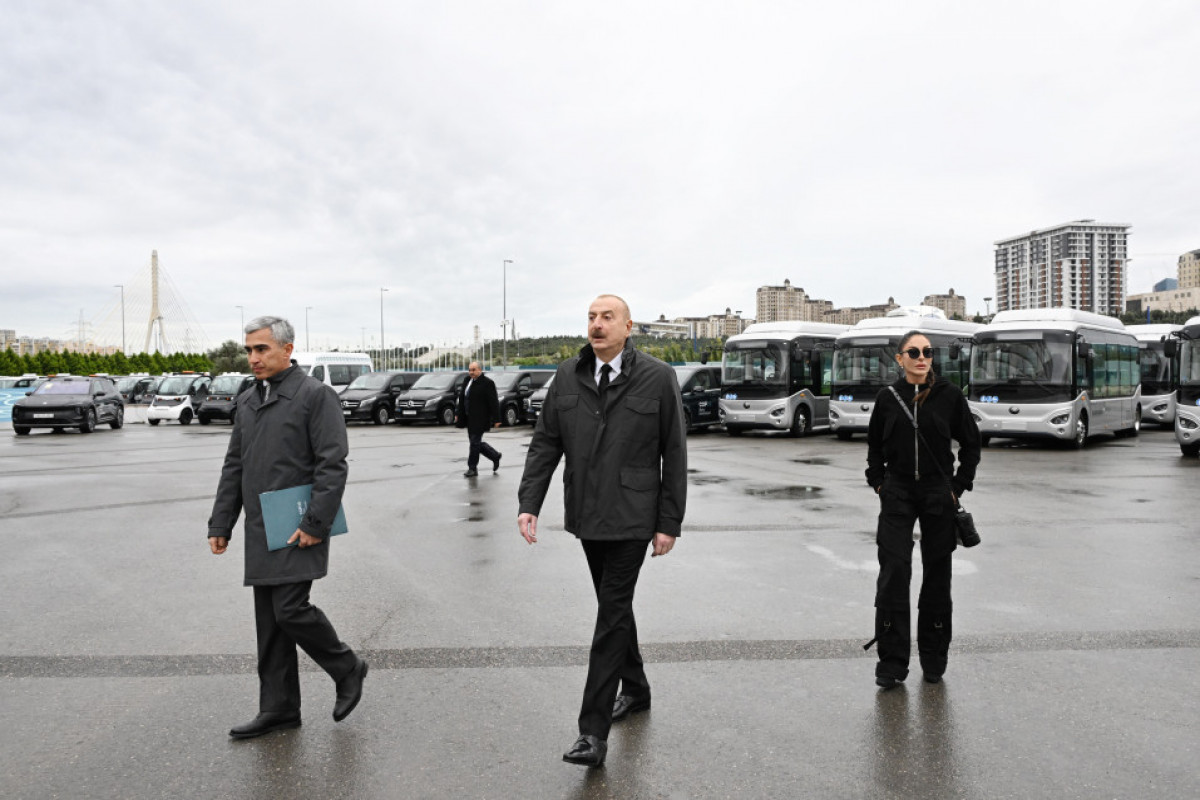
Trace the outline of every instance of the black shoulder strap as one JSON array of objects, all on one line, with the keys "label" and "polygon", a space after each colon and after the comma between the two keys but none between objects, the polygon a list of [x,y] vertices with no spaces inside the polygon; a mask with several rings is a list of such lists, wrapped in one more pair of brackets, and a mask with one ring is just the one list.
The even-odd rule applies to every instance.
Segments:
[{"label": "black shoulder strap", "polygon": [[920,432],[918,424],[914,415],[907,405],[902,399],[894,386],[889,385],[889,389],[911,422],[921,443],[926,449],[942,477],[948,480],[949,479],[932,450]]}]

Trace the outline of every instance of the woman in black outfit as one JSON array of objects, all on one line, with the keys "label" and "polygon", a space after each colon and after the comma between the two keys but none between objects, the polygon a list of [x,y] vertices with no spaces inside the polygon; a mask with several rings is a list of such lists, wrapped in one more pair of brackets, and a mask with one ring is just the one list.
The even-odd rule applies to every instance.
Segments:
[{"label": "woman in black outfit", "polygon": [[[933,350],[927,337],[914,330],[903,337],[896,358],[905,375],[877,396],[869,424],[867,480],[882,500],[876,538],[880,568],[875,599],[875,641],[879,642],[875,684],[889,690],[907,677],[911,646],[910,601],[914,523],[919,520],[923,576],[918,603],[917,635],[919,660],[926,682],[938,683],[945,670],[952,633],[951,554],[957,546],[954,515],[960,493],[971,489],[980,455],[980,435],[963,392],[948,380],[935,376],[932,367]],[[959,443],[957,472],[951,439]],[[918,429],[905,410],[912,413]]]}]

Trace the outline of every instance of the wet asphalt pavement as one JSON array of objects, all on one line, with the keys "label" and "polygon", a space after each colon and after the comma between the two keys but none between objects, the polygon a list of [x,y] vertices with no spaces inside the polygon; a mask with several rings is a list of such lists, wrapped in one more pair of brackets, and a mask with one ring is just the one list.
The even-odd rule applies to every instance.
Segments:
[{"label": "wet asphalt pavement", "polygon": [[1097,439],[1082,453],[1041,445],[999,445],[985,450],[975,492],[966,496],[985,543],[954,555],[955,637],[945,682],[925,685],[916,670],[901,688],[883,693],[873,686],[873,656],[861,648],[872,635],[876,500],[864,483],[865,443],[818,435],[801,440],[771,435],[692,434],[689,438],[691,485],[683,538],[669,557],[647,560],[638,589],[638,623],[655,705],[614,727],[606,768],[593,771],[560,762],[573,738],[595,606],[583,554],[562,525],[561,485],[557,476],[541,520],[541,542],[527,547],[515,529],[515,495],[530,429],[501,430],[488,438],[504,455],[501,471],[465,480],[466,433],[437,427],[352,427],[350,483],[344,500],[351,533],[332,542],[331,574],[312,593],[344,638],[373,664],[361,705],[345,723],[332,723],[333,685],[303,656],[304,726],[250,741],[231,741],[227,729],[255,715],[257,691],[251,591],[242,587],[240,538],[222,558],[207,552],[206,524],[229,427],[130,424],[120,431],[15,436],[0,424],[0,524],[8,555],[0,562],[0,797],[9,798],[410,798],[1179,798],[1200,796],[1200,622],[1200,461],[1182,458],[1170,431],[1145,430],[1137,440]]}]

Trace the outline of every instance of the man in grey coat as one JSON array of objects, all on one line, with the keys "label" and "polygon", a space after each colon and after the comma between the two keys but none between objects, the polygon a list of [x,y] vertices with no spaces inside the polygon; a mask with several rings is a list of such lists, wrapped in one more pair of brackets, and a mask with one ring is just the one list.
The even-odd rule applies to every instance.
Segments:
[{"label": "man in grey coat", "polygon": [[[335,391],[291,365],[295,329],[279,317],[258,317],[245,326],[245,349],[257,382],[237,399],[238,410],[208,525],[208,540],[213,554],[225,554],[237,518],[245,508],[245,584],[254,588],[260,690],[259,713],[254,719],[229,731],[232,738],[251,738],[302,724],[297,644],[334,679],[337,693],[332,718],[341,722],[360,700],[368,664],[343,643],[322,611],[308,601],[312,582],[327,575],[330,530],[341,501],[347,476],[348,443],[345,423]],[[286,549],[268,551],[259,494],[311,484],[311,500]]]},{"label": "man in grey coat", "polygon": [[579,720],[579,737],[562,758],[569,763],[600,767],[606,758],[608,733],[613,722],[650,708],[650,691],[638,645],[632,598],[648,545],[656,556],[669,554],[681,530],[686,498],[686,435],[680,389],[674,371],[663,362],[634,349],[628,339],[633,324],[627,303],[616,295],[601,295],[594,300],[588,311],[588,345],[560,366],[546,397],[529,449],[519,491],[518,529],[529,544],[536,543],[537,519],[553,474],[564,455],[565,529],[580,538],[599,604]]}]

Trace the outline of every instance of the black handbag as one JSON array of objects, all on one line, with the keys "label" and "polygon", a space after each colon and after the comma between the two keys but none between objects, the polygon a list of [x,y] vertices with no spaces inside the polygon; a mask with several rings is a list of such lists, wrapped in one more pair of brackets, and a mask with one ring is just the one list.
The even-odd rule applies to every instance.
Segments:
[{"label": "black handbag", "polygon": [[[955,512],[955,525],[957,538],[966,549],[981,544],[981,538],[976,528],[972,514],[963,508],[959,498],[951,493],[956,505]],[[915,417],[893,386],[889,386],[890,390],[902,409],[909,418],[920,441],[925,447],[942,477],[950,484],[950,479],[942,468],[932,450],[921,433]]]}]

